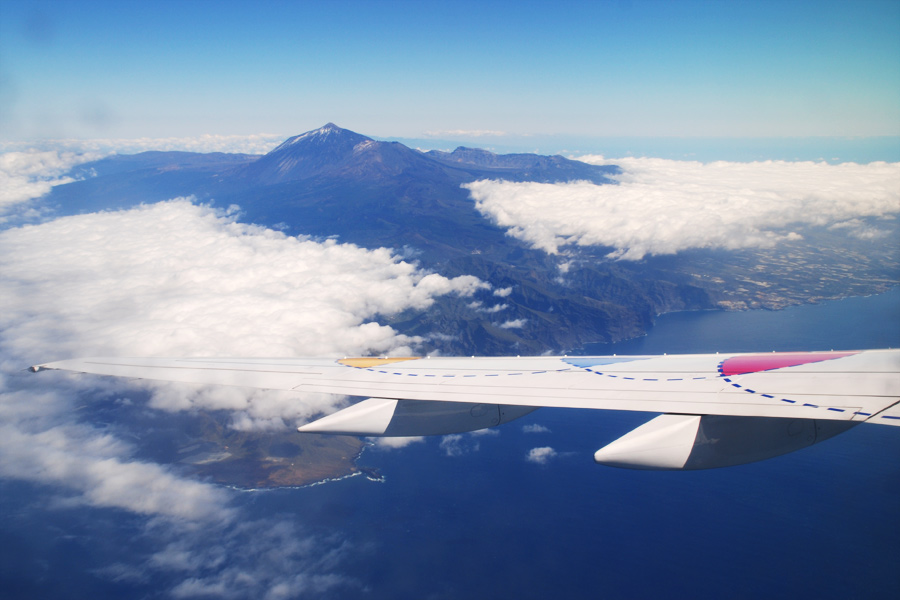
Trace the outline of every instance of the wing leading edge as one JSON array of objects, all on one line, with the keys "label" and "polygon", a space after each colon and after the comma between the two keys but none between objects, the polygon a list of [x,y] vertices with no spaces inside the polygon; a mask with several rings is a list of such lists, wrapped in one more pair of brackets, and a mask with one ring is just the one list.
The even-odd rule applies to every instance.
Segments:
[{"label": "wing leading edge", "polygon": [[[900,425],[900,350],[869,350],[852,352],[826,352],[657,356],[331,359],[179,358],[92,358],[67,360],[35,366],[32,370],[59,369],[103,375],[193,383],[364,396],[370,399],[299,428],[305,432],[392,436],[441,434],[480,429],[512,420],[542,406],[666,413],[597,452],[597,462],[641,468],[705,468],[722,465],[723,459],[709,456],[710,449],[765,458],[820,441],[860,422]],[[768,449],[757,448],[769,438]],[[654,458],[660,451],[667,456],[662,460]],[[645,457],[633,462],[632,454]],[[734,443],[722,443],[723,435]]]}]

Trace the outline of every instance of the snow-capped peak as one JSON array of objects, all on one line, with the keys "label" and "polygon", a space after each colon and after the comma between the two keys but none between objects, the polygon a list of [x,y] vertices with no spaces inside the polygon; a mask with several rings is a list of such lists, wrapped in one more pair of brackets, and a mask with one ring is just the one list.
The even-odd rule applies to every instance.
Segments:
[{"label": "snow-capped peak", "polygon": [[321,128],[304,133],[287,140],[284,145],[289,146],[308,139],[315,138],[325,138],[334,133],[338,133],[342,130],[334,124],[329,122]]}]

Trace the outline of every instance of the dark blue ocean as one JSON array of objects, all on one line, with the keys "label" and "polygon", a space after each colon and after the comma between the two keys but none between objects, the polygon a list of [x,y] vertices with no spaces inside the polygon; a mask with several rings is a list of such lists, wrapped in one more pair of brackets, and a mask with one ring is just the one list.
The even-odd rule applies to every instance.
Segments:
[{"label": "dark blue ocean", "polygon": [[[465,438],[469,451],[448,457],[436,438],[395,451],[367,451],[360,463],[378,468],[386,479],[382,484],[359,477],[303,490],[285,490],[256,494],[251,500],[262,511],[292,513],[327,530],[350,531],[355,544],[371,548],[347,569],[367,585],[369,598],[859,598],[899,598],[900,587],[900,428],[867,424],[803,451],[749,465],[700,472],[650,472],[621,470],[593,464],[592,452],[650,418],[644,414],[554,409],[543,409],[498,429],[500,435]],[[900,346],[900,288],[884,295],[843,300],[776,311],[679,313],[661,316],[648,336],[627,342],[588,348],[591,353],[635,353],[847,349]],[[525,461],[529,448],[551,446],[558,454],[544,466]],[[525,433],[522,426],[540,424],[549,433]]]}]

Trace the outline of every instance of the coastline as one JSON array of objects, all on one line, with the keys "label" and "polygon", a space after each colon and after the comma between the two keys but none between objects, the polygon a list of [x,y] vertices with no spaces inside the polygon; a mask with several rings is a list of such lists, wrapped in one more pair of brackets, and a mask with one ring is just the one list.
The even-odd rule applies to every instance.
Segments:
[{"label": "coastline", "polygon": [[[720,338],[720,347],[689,351],[771,351],[774,346],[788,350],[818,350],[831,348],[813,348],[797,345],[796,329],[813,321],[819,321],[817,327],[821,330],[824,345],[827,331],[846,328],[848,339],[858,338],[861,344],[853,349],[873,346],[871,340],[885,340],[878,347],[900,347],[900,285],[896,285],[884,292],[866,295],[853,295],[802,304],[796,304],[780,309],[746,309],[742,310],[708,309],[674,311],[657,315],[650,330],[643,335],[612,343],[589,343],[567,353],[573,355],[639,354],[686,351],[691,346],[692,328],[703,333],[707,337]],[[881,313],[881,328],[876,331],[862,313],[874,311]],[[847,307],[847,303],[860,303],[867,307]],[[721,333],[713,335],[715,329],[720,329]]]}]

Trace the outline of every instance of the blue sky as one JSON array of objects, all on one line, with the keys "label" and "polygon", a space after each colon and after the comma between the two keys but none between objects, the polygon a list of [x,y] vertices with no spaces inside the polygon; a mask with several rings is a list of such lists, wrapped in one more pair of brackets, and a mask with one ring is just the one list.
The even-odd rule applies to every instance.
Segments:
[{"label": "blue sky", "polygon": [[900,136],[900,2],[706,1],[531,2],[233,2],[39,1],[3,0],[0,11],[0,140],[20,140],[38,137],[158,137],[208,134],[297,133],[331,122],[372,136],[460,137],[459,132],[493,132],[480,137],[543,135],[687,137]]}]

